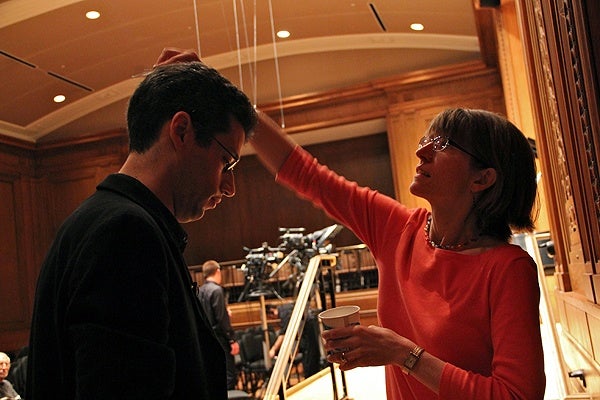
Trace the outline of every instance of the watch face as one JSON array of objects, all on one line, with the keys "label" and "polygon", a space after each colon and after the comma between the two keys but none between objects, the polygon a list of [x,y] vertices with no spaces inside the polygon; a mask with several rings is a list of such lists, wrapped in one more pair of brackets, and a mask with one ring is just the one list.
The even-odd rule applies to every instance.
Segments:
[{"label": "watch face", "polygon": [[419,360],[421,356],[424,351],[423,349],[417,346],[414,350],[411,351],[405,361],[404,361],[402,369],[405,374],[408,374],[414,367]]},{"label": "watch face", "polygon": [[411,353],[409,357],[410,358],[407,358],[404,364],[407,368],[412,369],[418,360],[418,359],[415,355]]}]

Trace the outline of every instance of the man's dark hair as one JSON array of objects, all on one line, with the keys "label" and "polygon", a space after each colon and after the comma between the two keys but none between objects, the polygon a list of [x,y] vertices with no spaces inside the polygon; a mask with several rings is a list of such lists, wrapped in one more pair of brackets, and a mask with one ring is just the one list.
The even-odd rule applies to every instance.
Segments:
[{"label": "man's dark hair", "polygon": [[207,145],[210,141],[210,135],[228,132],[232,120],[239,121],[245,132],[247,141],[257,122],[256,112],[247,96],[216,70],[207,66],[200,62],[187,62],[170,64],[156,67],[140,84],[130,99],[127,114],[130,152],[142,153],[149,149],[155,142],[163,125],[179,111],[185,111],[191,116],[198,144]]}]

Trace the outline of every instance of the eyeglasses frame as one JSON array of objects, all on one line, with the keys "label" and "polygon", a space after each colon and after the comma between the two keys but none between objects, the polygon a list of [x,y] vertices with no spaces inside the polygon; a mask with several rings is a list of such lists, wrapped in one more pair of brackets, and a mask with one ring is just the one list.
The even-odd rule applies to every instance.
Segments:
[{"label": "eyeglasses frame", "polygon": [[[430,143],[433,143],[433,150],[436,152],[440,152],[444,150],[449,145],[450,145],[470,156],[481,165],[486,166],[489,164],[483,161],[482,159],[466,149],[450,138],[442,135],[439,135],[432,138],[428,136],[423,136],[419,141],[418,146],[418,150],[426,146]],[[445,139],[445,144],[441,145],[440,139]]]},{"label": "eyeglasses frame", "polygon": [[212,138],[220,147],[232,157],[234,161],[232,162],[228,162],[225,167],[223,171],[228,172],[233,171],[234,167],[238,164],[240,160],[240,156],[237,155],[231,151],[218,140],[214,135],[210,134],[207,135]]}]

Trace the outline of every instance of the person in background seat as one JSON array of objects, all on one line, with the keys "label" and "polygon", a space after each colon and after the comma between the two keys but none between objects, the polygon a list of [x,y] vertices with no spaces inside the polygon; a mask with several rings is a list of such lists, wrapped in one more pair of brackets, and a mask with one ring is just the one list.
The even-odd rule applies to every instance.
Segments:
[{"label": "person in background seat", "polygon": [[[321,370],[321,346],[320,342],[318,321],[313,311],[309,310],[302,333],[300,342],[298,352],[302,353],[302,364],[304,377],[307,378],[315,374]],[[272,318],[279,318],[281,322],[281,327],[274,342],[269,351],[269,357],[274,358],[277,354],[282,344],[288,327],[295,303],[285,303],[280,305],[268,304],[266,308],[267,315]]]},{"label": "person in background seat", "polygon": [[16,392],[11,383],[11,382],[6,379],[9,373],[11,366],[11,360],[9,356],[4,352],[0,352],[0,400],[14,400],[21,399],[20,395]]}]

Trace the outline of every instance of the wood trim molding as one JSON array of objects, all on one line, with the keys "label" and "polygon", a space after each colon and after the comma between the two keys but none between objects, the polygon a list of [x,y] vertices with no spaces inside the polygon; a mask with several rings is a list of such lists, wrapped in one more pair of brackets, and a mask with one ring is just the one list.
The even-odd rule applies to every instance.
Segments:
[{"label": "wood trim molding", "polygon": [[598,168],[597,142],[598,132],[598,113],[589,111],[598,107],[596,97],[587,95],[588,91],[598,87],[597,82],[589,68],[590,62],[586,54],[592,39],[587,36],[581,3],[568,0],[558,3],[548,4],[539,0],[521,3],[532,25],[529,30],[528,44],[534,79],[539,98],[538,107],[540,131],[545,132],[544,142],[541,147],[543,159],[546,163],[545,175],[549,176],[553,182],[545,181],[552,185],[554,200],[548,201],[555,206],[550,210],[554,220],[553,227],[557,249],[557,271],[564,274],[570,268],[571,282],[563,281],[565,289],[573,289],[585,294],[590,301],[599,301],[594,282],[597,278],[598,249],[600,245],[600,229],[597,224],[600,213],[600,172]]},{"label": "wood trim molding", "polygon": [[473,0],[474,13],[476,22],[477,34],[480,44],[480,50],[482,58],[486,66],[493,68],[498,67],[498,60],[497,41],[494,18],[496,13],[494,8],[485,7],[481,7],[480,0]]}]

